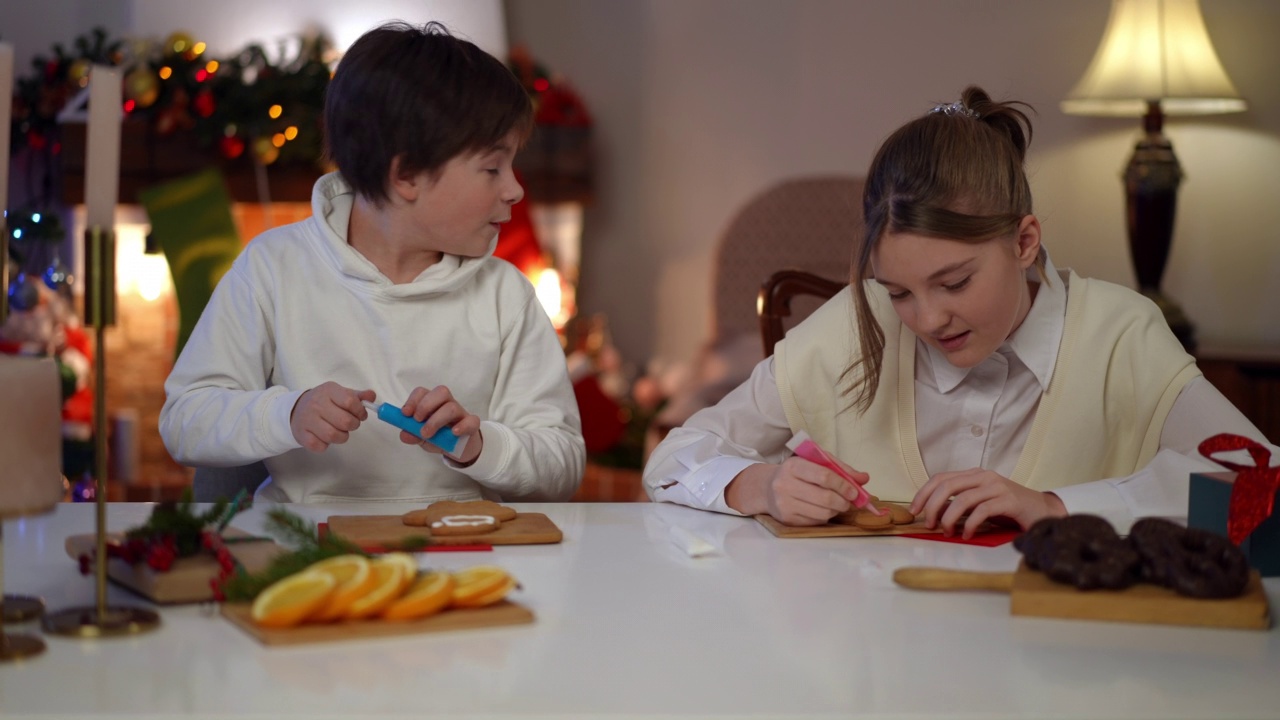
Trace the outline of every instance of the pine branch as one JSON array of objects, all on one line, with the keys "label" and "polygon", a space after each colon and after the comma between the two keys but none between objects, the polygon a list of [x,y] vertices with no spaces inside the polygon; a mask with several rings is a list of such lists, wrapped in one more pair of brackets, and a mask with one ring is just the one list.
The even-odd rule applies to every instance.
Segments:
[{"label": "pine branch", "polygon": [[[302,571],[314,564],[331,557],[348,554],[355,554],[367,557],[371,555],[356,544],[337,534],[328,531],[321,537],[314,523],[283,508],[275,508],[267,513],[267,530],[280,537],[282,541],[296,549],[276,556],[261,573],[251,574],[241,568],[223,582],[222,593],[226,602],[245,602],[253,600],[260,592],[275,582]],[[389,550],[414,551],[427,544],[426,539],[411,539]]]}]

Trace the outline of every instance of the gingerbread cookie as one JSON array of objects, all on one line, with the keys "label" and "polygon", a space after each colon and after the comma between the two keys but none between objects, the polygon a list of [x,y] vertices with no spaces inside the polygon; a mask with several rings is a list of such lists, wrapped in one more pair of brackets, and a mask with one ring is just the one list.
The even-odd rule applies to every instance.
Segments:
[{"label": "gingerbread cookie", "polygon": [[432,535],[439,536],[481,534],[495,531],[501,523],[494,517],[490,515],[445,515],[431,522],[429,526]]},{"label": "gingerbread cookie", "polygon": [[865,509],[852,508],[847,512],[838,514],[831,519],[830,523],[851,525],[870,530],[882,530],[894,525],[902,525],[909,524],[915,521],[915,516],[904,506],[892,503],[872,503],[885,512],[882,516],[877,516]]},{"label": "gingerbread cookie", "polygon": [[495,502],[486,500],[472,501],[457,501],[447,500],[434,502],[424,509],[412,511],[403,515],[402,520],[406,525],[431,527],[434,523],[448,516],[471,515],[492,517],[498,524],[515,518],[517,514],[515,510]]},{"label": "gingerbread cookie", "polygon": [[881,515],[876,515],[864,508],[853,513],[852,524],[860,528],[873,530],[887,528],[893,524],[892,516],[887,512]]}]

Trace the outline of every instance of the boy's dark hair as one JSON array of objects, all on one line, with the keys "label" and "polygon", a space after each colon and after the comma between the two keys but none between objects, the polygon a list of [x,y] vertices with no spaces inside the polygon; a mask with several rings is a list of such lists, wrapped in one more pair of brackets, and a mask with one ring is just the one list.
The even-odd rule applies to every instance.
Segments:
[{"label": "boy's dark hair", "polygon": [[354,43],[341,60],[327,90],[324,110],[326,153],[355,192],[379,205],[388,199],[388,177],[393,159],[399,155],[401,172],[437,174],[449,160],[463,153],[487,151],[514,129],[524,142],[532,128],[532,102],[520,82],[502,62],[468,41],[453,36],[441,23],[432,22],[422,27],[395,21],[370,30]]}]

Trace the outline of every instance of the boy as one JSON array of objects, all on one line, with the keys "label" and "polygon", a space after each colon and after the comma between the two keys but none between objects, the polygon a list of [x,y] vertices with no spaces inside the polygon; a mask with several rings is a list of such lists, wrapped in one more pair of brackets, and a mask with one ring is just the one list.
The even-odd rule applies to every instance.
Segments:
[{"label": "boy", "polygon": [[[509,264],[491,257],[499,229],[524,193],[511,171],[514,154],[531,129],[532,105],[522,86],[501,62],[433,22],[422,29],[398,23],[375,28],[356,41],[341,61],[326,93],[325,122],[328,153],[339,170],[316,181],[309,220],[268,231],[248,245],[218,286],[166,383],[160,430],[173,458],[192,465],[235,466],[264,460],[272,478],[256,492],[262,500],[308,502],[371,500],[429,502],[442,499],[566,500],[579,485],[585,460],[579,416],[558,338],[527,281]],[[371,419],[363,402],[390,402],[426,425],[418,437]],[[423,439],[448,426],[463,441],[458,457],[447,455]]]}]

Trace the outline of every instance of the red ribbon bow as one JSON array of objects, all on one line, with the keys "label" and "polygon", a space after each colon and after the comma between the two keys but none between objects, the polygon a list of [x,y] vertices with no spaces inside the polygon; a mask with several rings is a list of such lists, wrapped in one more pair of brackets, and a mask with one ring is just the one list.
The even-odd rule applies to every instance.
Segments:
[{"label": "red ribbon bow", "polygon": [[[1199,446],[1199,453],[1223,466],[1238,471],[1230,496],[1228,515],[1228,538],[1238,546],[1264,521],[1272,514],[1275,496],[1280,487],[1280,467],[1270,467],[1270,450],[1251,439],[1233,434],[1219,434],[1204,440]],[[1237,450],[1248,449],[1255,466],[1249,467],[1211,457],[1214,453]]]}]

